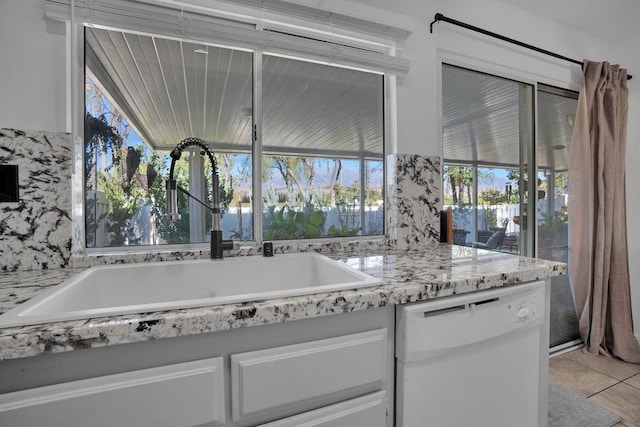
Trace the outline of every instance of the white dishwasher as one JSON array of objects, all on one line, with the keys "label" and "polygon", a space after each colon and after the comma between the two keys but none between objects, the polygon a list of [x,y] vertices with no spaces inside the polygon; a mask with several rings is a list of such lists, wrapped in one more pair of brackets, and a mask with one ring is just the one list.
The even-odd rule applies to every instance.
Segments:
[{"label": "white dishwasher", "polygon": [[542,337],[545,314],[545,282],[541,281],[522,285],[477,292],[398,307],[396,314],[396,361],[397,365],[396,400],[396,426],[401,427],[431,426],[436,427],[531,427],[546,426],[546,398],[543,406],[544,416],[539,416],[540,390],[547,387],[546,380],[547,371],[541,372],[541,354],[547,354],[547,349],[541,350],[541,345],[548,341]]}]

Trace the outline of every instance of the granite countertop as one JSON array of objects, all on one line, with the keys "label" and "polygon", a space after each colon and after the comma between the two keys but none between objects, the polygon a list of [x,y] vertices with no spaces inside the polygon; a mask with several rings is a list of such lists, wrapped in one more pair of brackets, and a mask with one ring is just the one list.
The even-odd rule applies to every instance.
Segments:
[{"label": "granite countertop", "polygon": [[[497,287],[527,282],[567,274],[566,264],[464,247],[442,244],[418,250],[382,248],[364,253],[346,251],[327,255],[371,275],[382,279],[382,285],[367,288],[276,299],[250,303],[232,304],[60,322],[48,324],[6,328],[0,328],[0,360],[4,360],[53,353],[225,330],[322,316],[419,301]],[[4,273],[0,274],[0,314],[33,297],[83,270],[83,268]]]}]

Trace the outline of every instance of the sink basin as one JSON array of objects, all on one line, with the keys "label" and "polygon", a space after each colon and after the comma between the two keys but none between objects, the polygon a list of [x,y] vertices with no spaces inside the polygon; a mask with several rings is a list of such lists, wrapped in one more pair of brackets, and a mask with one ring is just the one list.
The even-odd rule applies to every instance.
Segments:
[{"label": "sink basin", "polygon": [[221,260],[202,260],[159,262],[92,267],[30,300],[0,315],[0,327],[5,327],[116,315],[245,302],[380,285],[380,280],[318,253],[294,253],[267,257],[256,256],[228,258]]}]

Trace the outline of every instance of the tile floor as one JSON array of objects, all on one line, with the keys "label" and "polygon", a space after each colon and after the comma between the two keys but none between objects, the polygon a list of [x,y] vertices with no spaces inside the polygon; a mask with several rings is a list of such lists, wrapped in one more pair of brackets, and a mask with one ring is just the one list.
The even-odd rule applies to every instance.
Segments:
[{"label": "tile floor", "polygon": [[620,415],[622,421],[613,427],[640,427],[640,365],[627,363],[620,360],[603,356],[592,356],[582,352],[582,348],[550,358],[549,378],[559,383],[579,394]]}]

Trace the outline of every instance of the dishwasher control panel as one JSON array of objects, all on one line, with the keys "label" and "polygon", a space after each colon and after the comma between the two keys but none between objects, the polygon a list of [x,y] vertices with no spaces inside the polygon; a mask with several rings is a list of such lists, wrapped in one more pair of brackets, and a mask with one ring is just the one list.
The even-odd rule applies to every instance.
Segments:
[{"label": "dishwasher control panel", "polygon": [[507,304],[507,309],[510,314],[510,321],[514,323],[521,323],[537,319],[537,295],[534,293],[514,302]]}]

